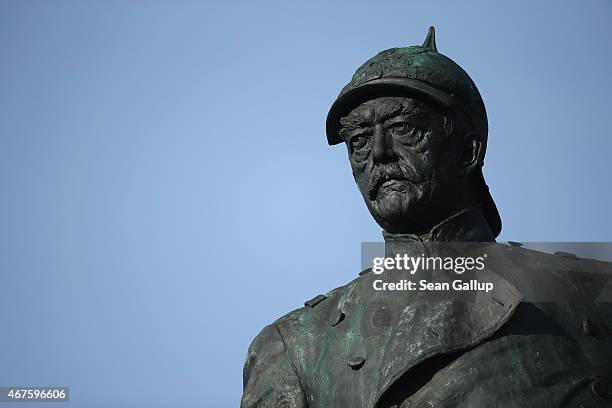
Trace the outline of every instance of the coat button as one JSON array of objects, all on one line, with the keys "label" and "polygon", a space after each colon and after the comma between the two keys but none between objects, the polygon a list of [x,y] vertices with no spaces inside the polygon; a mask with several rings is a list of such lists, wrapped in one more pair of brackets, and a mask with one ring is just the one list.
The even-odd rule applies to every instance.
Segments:
[{"label": "coat button", "polygon": [[607,381],[605,377],[596,377],[591,384],[591,389],[594,394],[600,397],[604,397],[608,395],[608,388]]},{"label": "coat button", "polygon": [[363,366],[365,362],[365,358],[361,357],[353,357],[355,358],[351,358],[347,363],[348,366],[350,367],[354,370],[358,370]]},{"label": "coat button", "polygon": [[330,320],[330,325],[333,327],[337,326],[340,323],[344,320],[345,316],[345,315],[341,310],[337,309],[332,313]]}]

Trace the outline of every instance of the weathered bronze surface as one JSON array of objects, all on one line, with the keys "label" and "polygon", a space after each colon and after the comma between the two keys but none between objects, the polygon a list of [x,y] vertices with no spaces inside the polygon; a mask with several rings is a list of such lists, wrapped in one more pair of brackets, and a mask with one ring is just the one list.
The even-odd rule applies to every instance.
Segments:
[{"label": "weathered bronze surface", "polygon": [[[477,277],[495,285],[494,291],[446,292],[440,294],[374,291],[373,280],[381,278],[367,269],[349,284],[304,302],[305,306],[284,316],[262,330],[249,347],[244,370],[244,392],[240,407],[348,408],[371,407],[612,407],[612,310],[610,303],[596,302],[582,272],[610,274],[611,264],[558,254],[552,255],[521,248],[520,243],[499,244],[494,241],[501,229],[501,220],[482,174],[488,131],[486,109],[473,81],[457,64],[437,51],[433,27],[422,46],[384,50],[361,66],[332,106],[327,119],[328,144],[346,143],[355,181],[372,216],[382,228],[388,253],[436,254],[450,251],[444,244],[473,243],[461,253],[487,253],[486,267]],[[385,279],[404,278],[405,271],[385,271]]]}]

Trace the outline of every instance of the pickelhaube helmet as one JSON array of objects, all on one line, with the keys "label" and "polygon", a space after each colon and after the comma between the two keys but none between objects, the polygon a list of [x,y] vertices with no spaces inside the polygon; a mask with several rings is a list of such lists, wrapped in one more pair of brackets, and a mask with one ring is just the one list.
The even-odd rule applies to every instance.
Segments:
[{"label": "pickelhaube helmet", "polygon": [[[464,112],[470,123],[474,132],[479,135],[483,145],[483,158],[486,148],[488,133],[488,124],[485,106],[478,90],[469,75],[457,64],[449,58],[437,51],[434,27],[430,27],[427,37],[421,46],[394,48],[382,51],[359,67],[348,84],[344,87],[331,107],[326,120],[326,132],[329,145],[335,145],[343,141],[339,133],[340,127],[340,119],[364,101],[383,96],[412,96],[423,99],[443,109],[454,108]],[[483,177],[481,168],[473,176],[473,184],[491,229],[495,236],[499,235],[501,228],[501,221],[498,211]]]}]

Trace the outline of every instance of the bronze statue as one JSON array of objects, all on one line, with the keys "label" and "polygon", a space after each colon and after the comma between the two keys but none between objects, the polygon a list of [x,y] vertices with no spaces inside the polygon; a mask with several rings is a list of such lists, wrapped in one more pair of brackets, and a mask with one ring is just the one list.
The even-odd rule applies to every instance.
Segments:
[{"label": "bronze statue", "polygon": [[[422,46],[384,50],[361,66],[330,108],[326,128],[329,145],[346,144],[355,181],[372,216],[382,228],[388,254],[457,254],[457,244],[464,243],[461,254],[487,254],[486,267],[471,275],[491,285],[492,290],[428,292],[376,291],[374,280],[409,282],[415,275],[394,268],[381,275],[365,270],[349,284],[318,296],[263,329],[250,346],[244,369],[244,392],[240,407],[344,408],[373,407],[612,407],[612,390],[607,389],[612,376],[612,310],[610,303],[593,301],[598,292],[588,285],[603,275],[596,287],[609,278],[610,264],[564,254],[552,255],[521,248],[520,244],[504,245],[494,242],[501,229],[501,219],[482,174],[488,134],[487,117],[483,101],[471,78],[454,62],[437,51],[433,26]],[[448,273],[431,272],[444,282]]]}]

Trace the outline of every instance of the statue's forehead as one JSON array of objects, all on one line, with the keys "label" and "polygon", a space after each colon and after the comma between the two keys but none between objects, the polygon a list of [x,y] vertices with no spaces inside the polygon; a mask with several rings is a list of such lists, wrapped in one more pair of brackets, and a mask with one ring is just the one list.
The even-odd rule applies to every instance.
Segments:
[{"label": "statue's forehead", "polygon": [[347,117],[354,117],[358,116],[370,120],[383,117],[399,106],[403,106],[402,112],[410,112],[411,115],[420,116],[429,113],[430,109],[425,103],[415,98],[409,97],[390,96],[375,98],[363,102],[351,110]]}]

